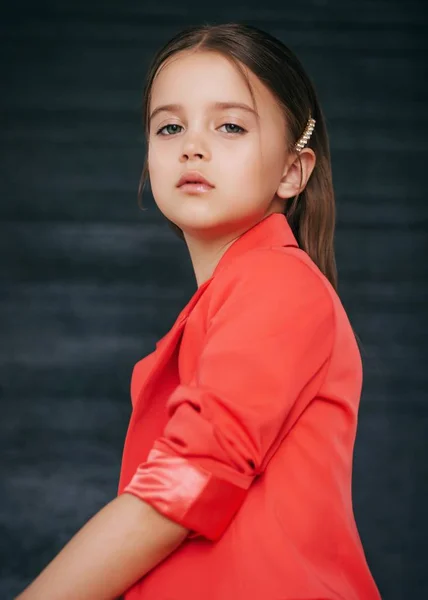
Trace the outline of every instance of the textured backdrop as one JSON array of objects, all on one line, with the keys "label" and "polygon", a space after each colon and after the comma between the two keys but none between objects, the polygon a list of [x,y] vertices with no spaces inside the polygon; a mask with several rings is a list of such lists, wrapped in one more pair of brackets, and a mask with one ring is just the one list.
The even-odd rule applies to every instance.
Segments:
[{"label": "textured backdrop", "polygon": [[427,463],[428,381],[423,349],[427,338],[426,308],[428,299],[427,240],[428,210],[422,181],[426,170],[427,88],[424,78],[427,31],[423,2],[393,0],[269,2],[215,2],[215,8],[199,3],[60,0],[47,2],[15,2],[2,12],[0,250],[0,383],[1,403],[0,598],[11,598],[34,578],[72,536],[95,512],[116,495],[122,447],[130,414],[129,381],[134,362],[151,351],[197,287],[185,245],[169,230],[148,192],[144,196],[145,212],[138,210],[136,192],[145,151],[140,112],[143,78],[154,51],[182,27],[192,24],[241,21],[264,28],[289,45],[303,61],[318,90],[329,128],[338,212],[336,246],[341,298],[363,345],[364,385],[355,453],[353,491],[356,520],[371,569],[385,600],[428,597],[426,499],[428,491]]}]

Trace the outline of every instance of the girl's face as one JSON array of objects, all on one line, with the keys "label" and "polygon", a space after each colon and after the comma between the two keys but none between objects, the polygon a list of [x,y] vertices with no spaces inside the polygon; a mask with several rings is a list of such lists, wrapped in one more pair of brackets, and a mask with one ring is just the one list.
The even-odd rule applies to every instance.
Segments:
[{"label": "girl's face", "polygon": [[[247,70],[256,100],[256,107],[253,107],[251,95],[241,75],[224,56],[211,52],[186,53],[176,55],[165,64],[154,81],[149,111],[152,116],[148,141],[148,164],[151,188],[156,203],[163,214],[190,236],[207,239],[220,236],[253,225],[272,212],[283,212],[283,201],[276,194],[286,167],[287,153],[285,118],[272,94],[253,73]],[[206,192],[187,192],[176,186],[182,174],[195,169],[215,187]],[[219,103],[239,103],[247,107],[220,106]],[[175,105],[166,109],[156,110],[165,105]]]}]

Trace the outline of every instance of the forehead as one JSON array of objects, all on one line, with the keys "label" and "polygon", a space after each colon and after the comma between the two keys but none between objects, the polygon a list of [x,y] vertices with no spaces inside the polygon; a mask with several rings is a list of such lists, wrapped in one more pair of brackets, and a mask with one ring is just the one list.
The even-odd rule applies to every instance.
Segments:
[{"label": "forehead", "polygon": [[222,102],[242,102],[257,109],[260,115],[263,111],[272,112],[278,104],[268,88],[248,68],[241,64],[248,78],[254,94],[256,104],[255,107],[246,80],[237,68],[235,64],[219,53],[203,51],[193,52],[186,51],[178,54],[169,59],[163,64],[154,81],[151,92],[151,108],[158,104],[179,103],[190,108],[211,104],[215,101]]}]

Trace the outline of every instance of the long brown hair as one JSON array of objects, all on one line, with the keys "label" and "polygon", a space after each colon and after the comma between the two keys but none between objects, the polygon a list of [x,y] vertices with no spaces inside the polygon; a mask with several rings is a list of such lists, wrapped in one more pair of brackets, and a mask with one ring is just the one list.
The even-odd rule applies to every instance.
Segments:
[{"label": "long brown hair", "polygon": [[[289,48],[270,34],[253,26],[235,23],[212,25],[206,24],[186,28],[173,37],[154,57],[147,76],[143,97],[143,123],[147,140],[149,136],[149,115],[152,85],[159,70],[168,59],[181,51],[214,51],[232,61],[245,80],[254,102],[254,93],[241,64],[251,70],[275,96],[284,112],[288,128],[288,144],[290,153],[304,131],[310,116],[316,120],[315,128],[307,146],[314,150],[317,160],[311,175],[303,191],[285,203],[284,213],[300,246],[312,259],[337,291],[337,271],[334,250],[335,205],[329,144],[324,117],[313,85],[300,62]],[[144,185],[148,175],[147,151],[138,191],[140,208]],[[169,225],[178,236],[184,240],[183,233],[179,227],[167,219]]]}]

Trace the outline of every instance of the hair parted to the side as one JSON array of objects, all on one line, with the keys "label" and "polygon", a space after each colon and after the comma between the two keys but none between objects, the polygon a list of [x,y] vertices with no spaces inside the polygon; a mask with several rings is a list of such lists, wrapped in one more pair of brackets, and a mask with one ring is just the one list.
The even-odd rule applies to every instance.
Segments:
[{"label": "hair parted to the side", "polygon": [[[254,94],[242,65],[252,71],[273,94],[283,110],[288,128],[288,151],[298,153],[294,147],[304,131],[310,117],[316,120],[316,126],[307,145],[316,153],[316,165],[303,191],[293,198],[284,201],[284,213],[300,246],[312,259],[337,291],[337,271],[334,251],[335,203],[331,165],[329,142],[323,114],[313,85],[300,62],[289,48],[270,34],[253,26],[237,23],[227,23],[214,25],[205,24],[186,28],[173,37],[154,57],[147,75],[143,97],[143,123],[147,140],[149,136],[149,115],[152,85],[163,64],[174,55],[183,51],[211,51],[223,55],[233,63],[244,78],[254,102]],[[140,208],[145,183],[148,177],[147,151],[138,190],[138,196]],[[169,225],[178,236],[185,240],[180,228],[167,219]]]}]

